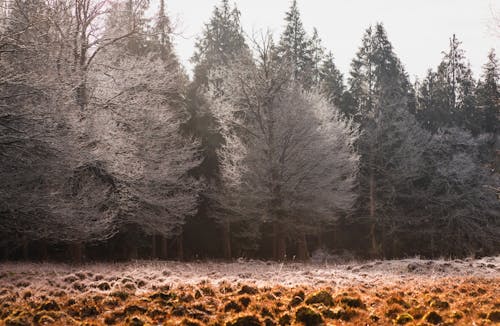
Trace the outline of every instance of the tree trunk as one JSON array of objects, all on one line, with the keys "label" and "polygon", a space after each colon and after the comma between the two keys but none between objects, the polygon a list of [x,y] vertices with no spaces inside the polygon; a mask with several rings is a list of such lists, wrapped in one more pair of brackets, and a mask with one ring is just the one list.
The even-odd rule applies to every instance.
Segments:
[{"label": "tree trunk", "polygon": [[165,237],[161,235],[160,236],[160,257],[161,259],[166,260],[168,257],[168,239]]},{"label": "tree trunk", "polygon": [[184,258],[183,241],[183,237],[182,232],[177,238],[177,256],[178,260],[182,261]]},{"label": "tree trunk", "polygon": [[49,260],[48,259],[48,252],[47,245],[46,241],[42,240],[40,242],[40,260],[45,261]]},{"label": "tree trunk", "polygon": [[151,243],[152,247],[151,252],[151,259],[155,259],[158,258],[157,247],[157,235],[155,234],[154,233],[151,237],[152,242]]},{"label": "tree trunk", "polygon": [[223,251],[224,257],[225,259],[230,260],[232,257],[230,230],[230,226],[229,222],[225,222],[223,226]]},{"label": "tree trunk", "polygon": [[370,192],[369,197],[370,213],[370,217],[371,223],[370,230],[371,250],[373,255],[376,256],[379,254],[379,246],[376,237],[376,227],[375,206],[376,208],[375,201],[375,183],[373,171],[370,172],[369,187]]},{"label": "tree trunk", "polygon": [[308,261],[309,259],[309,255],[307,243],[307,239],[305,235],[306,234],[302,232],[298,235],[297,244],[297,259],[300,261]]},{"label": "tree trunk", "polygon": [[129,245],[129,259],[132,260],[137,260],[138,258],[138,249],[136,244],[131,242]]},{"label": "tree trunk", "polygon": [[84,250],[82,242],[75,242],[71,244],[72,258],[73,263],[80,264],[82,263],[83,259],[83,250]]},{"label": "tree trunk", "polygon": [[25,236],[23,236],[22,241],[22,255],[24,261],[29,260],[29,242]]},{"label": "tree trunk", "polygon": [[273,243],[273,254],[274,260],[279,261],[285,260],[286,256],[286,241],[284,233],[281,226],[279,222],[274,222],[273,227],[273,232],[274,236]]}]

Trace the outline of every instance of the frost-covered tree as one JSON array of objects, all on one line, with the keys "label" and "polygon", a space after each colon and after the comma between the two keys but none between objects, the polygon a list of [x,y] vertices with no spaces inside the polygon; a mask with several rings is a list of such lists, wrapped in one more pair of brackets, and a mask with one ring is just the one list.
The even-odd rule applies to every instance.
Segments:
[{"label": "frost-covered tree", "polygon": [[426,78],[422,84],[422,89],[419,93],[419,101],[418,116],[423,125],[433,132],[440,128],[451,127],[457,127],[466,128],[474,133],[478,133],[477,123],[478,117],[475,104],[475,84],[470,66],[470,64],[466,61],[465,52],[461,47],[461,41],[460,43],[454,35],[450,40],[450,46],[448,51],[444,53],[442,61],[438,67],[436,72],[429,72]]},{"label": "frost-covered tree", "polygon": [[[118,186],[120,211],[114,223],[133,235],[135,230],[140,230],[147,234],[170,238],[180,233],[186,217],[196,213],[200,188],[200,183],[188,176],[187,172],[199,164],[197,143],[181,135],[180,126],[189,118],[183,100],[187,79],[175,56],[169,42],[164,39],[171,34],[158,38],[156,33],[149,37],[135,39],[134,47],[129,47],[128,40],[117,42],[103,51],[97,68],[92,75],[94,110],[90,116],[87,125],[93,145],[93,154],[96,160],[103,162],[108,173],[117,180]],[[122,28],[131,28],[122,17],[111,16],[108,22],[107,34],[123,33]],[[127,17],[127,8],[125,3],[117,3],[115,13]],[[164,14],[160,12],[159,23],[163,24]],[[148,30],[144,30],[140,35],[150,35]]]},{"label": "frost-covered tree", "polygon": [[286,242],[292,240],[298,245],[299,259],[307,259],[306,235],[317,232],[334,220],[340,212],[350,210],[356,198],[355,189],[358,157],[354,150],[354,143],[358,135],[356,128],[351,122],[342,120],[339,113],[319,94],[305,92],[300,85],[290,80],[292,72],[287,64],[272,55],[274,50],[272,42],[268,40],[257,49],[257,62],[241,62],[219,72],[223,76],[222,95],[214,97],[214,108],[225,142],[220,152],[222,185],[215,195],[224,212],[220,216],[229,226],[239,218],[249,222],[255,233],[262,222],[272,225],[274,237],[274,259],[283,259],[286,254]]},{"label": "frost-covered tree", "polygon": [[330,103],[341,110],[345,114],[351,115],[347,112],[344,112],[344,110],[347,106],[345,102],[346,93],[345,95],[346,88],[344,84],[343,78],[342,74],[335,64],[333,55],[330,51],[325,57],[321,64],[319,71],[319,85],[322,95],[323,93]]},{"label": "frost-covered tree", "polygon": [[[0,61],[0,104],[2,111],[0,118],[1,133],[0,146],[2,164],[1,175],[2,181],[1,189],[2,233],[6,235],[3,239],[11,241],[13,236],[26,239],[20,243],[36,240],[63,242],[80,242],[106,239],[114,233],[109,212],[102,208],[107,206],[106,196],[107,186],[98,185],[88,193],[76,185],[78,174],[87,161],[87,153],[80,129],[81,116],[75,99],[74,86],[80,75],[74,70],[72,34],[75,18],[72,14],[73,3],[36,1],[16,1],[10,9],[7,24],[0,34],[0,47],[2,51]],[[87,180],[87,186],[93,182]]]},{"label": "frost-covered tree", "polygon": [[483,75],[477,87],[477,95],[478,113],[480,117],[480,131],[488,133],[498,134],[500,126],[500,70],[495,51],[491,50],[488,55],[488,61],[483,67]]},{"label": "frost-covered tree", "polygon": [[385,229],[392,219],[401,216],[402,206],[412,198],[412,183],[419,178],[423,163],[422,157],[429,135],[423,131],[410,113],[408,107],[408,85],[407,76],[399,60],[394,53],[385,31],[381,23],[367,29],[361,46],[353,62],[349,82],[350,92],[354,98],[353,116],[361,125],[361,136],[358,143],[360,156],[360,200],[358,201],[360,214],[369,218],[370,230],[370,248],[373,254],[380,254],[383,247]]},{"label": "frost-covered tree", "polygon": [[277,53],[280,58],[287,61],[293,68],[292,78],[300,83],[307,89],[311,88],[314,84],[316,77],[314,74],[315,64],[321,62],[318,59],[322,54],[323,49],[317,31],[313,38],[309,37],[303,25],[302,21],[296,0],[293,0],[291,5],[285,16],[285,28],[281,36],[277,49]]},{"label": "frost-covered tree", "polygon": [[459,128],[442,129],[432,136],[425,153],[426,168],[422,182],[419,186],[422,190],[420,197],[415,197],[415,204],[421,208],[415,214],[422,219],[416,219],[417,223],[410,225],[411,230],[407,229],[405,234],[418,235],[421,239],[425,237],[427,246],[422,246],[422,250],[434,256],[439,255],[456,255],[461,256],[473,253],[489,254],[499,246],[500,224],[500,203],[496,197],[494,187],[500,183],[499,178],[483,167],[479,159],[479,142],[470,133]]}]

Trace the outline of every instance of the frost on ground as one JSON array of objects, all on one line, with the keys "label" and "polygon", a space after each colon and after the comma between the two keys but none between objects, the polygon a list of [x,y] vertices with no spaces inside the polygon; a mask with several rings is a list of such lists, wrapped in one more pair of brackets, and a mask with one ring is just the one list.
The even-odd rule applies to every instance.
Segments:
[{"label": "frost on ground", "polygon": [[487,324],[500,322],[500,257],[489,257],[478,260],[426,260],[414,259],[342,263],[286,264],[256,261],[241,261],[232,263],[202,262],[187,263],[155,261],[140,261],[129,263],[81,265],[16,263],[0,263],[0,324],[13,325],[49,324],[71,325],[85,322],[98,325],[107,324],[143,325],[147,324],[226,325],[282,325],[300,323],[307,325],[334,324],[342,322],[380,324],[426,323],[431,324]]}]

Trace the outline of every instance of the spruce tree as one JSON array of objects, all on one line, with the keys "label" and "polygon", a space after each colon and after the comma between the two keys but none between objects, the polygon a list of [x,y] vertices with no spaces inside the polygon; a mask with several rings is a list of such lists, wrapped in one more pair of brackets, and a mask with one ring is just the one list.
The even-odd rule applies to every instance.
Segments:
[{"label": "spruce tree", "polygon": [[[241,58],[250,58],[251,54],[243,33],[240,21],[240,12],[236,6],[231,6],[228,0],[222,0],[220,4],[214,8],[211,18],[204,28],[201,36],[195,45],[196,49],[191,61],[195,65],[193,79],[188,87],[187,98],[188,109],[191,116],[184,128],[201,141],[204,158],[200,166],[191,171],[194,175],[203,177],[216,188],[219,181],[219,162],[217,151],[221,146],[223,141],[222,137],[217,130],[217,123],[214,118],[211,106],[207,99],[207,90],[212,89],[217,89],[222,82],[215,72]],[[213,215],[214,203],[209,197],[211,192],[207,191],[203,196],[203,200],[197,217],[188,226],[196,238],[200,238],[199,229],[214,225],[213,221],[207,222],[209,214]],[[224,258],[231,258],[232,254],[231,240],[237,235],[230,230],[230,225],[218,219],[217,223],[222,231],[222,250],[217,249],[218,253],[222,251]]]},{"label": "spruce tree", "polygon": [[497,57],[495,52],[492,48],[488,55],[488,62],[483,67],[483,74],[477,88],[477,99],[480,128],[480,132],[498,134],[500,127],[500,69]]},{"label": "spruce tree", "polygon": [[314,73],[315,63],[318,62],[317,57],[321,49],[319,37],[316,32],[313,40],[309,37],[303,25],[296,0],[293,0],[289,10],[286,14],[285,19],[286,24],[277,47],[277,53],[280,58],[287,61],[293,68],[292,78],[302,84],[306,89],[310,89],[314,84],[315,78]]},{"label": "spruce tree", "polygon": [[370,222],[370,248],[373,254],[378,255],[384,249],[385,229],[402,215],[406,201],[413,195],[411,185],[419,176],[419,170],[422,165],[423,144],[427,142],[429,136],[421,129],[409,111],[408,102],[407,76],[399,60],[394,53],[383,26],[378,24],[367,29],[363,37],[362,44],[352,64],[351,75],[349,79],[350,92],[354,98],[353,116],[360,124],[362,133],[358,143],[361,158],[360,189],[361,193],[359,203],[360,214],[368,217]]}]

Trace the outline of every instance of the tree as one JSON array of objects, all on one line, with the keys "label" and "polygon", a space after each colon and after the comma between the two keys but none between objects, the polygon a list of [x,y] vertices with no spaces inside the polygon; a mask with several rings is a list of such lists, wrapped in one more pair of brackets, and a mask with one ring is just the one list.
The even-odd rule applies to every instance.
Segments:
[{"label": "tree", "polygon": [[430,72],[422,86],[424,90],[420,92],[419,106],[419,116],[423,124],[428,127],[433,132],[439,128],[459,126],[467,129],[476,134],[479,132],[477,124],[477,115],[475,103],[475,85],[469,63],[466,60],[464,50],[460,48],[461,42],[459,42],[454,34],[450,41],[450,47],[448,51],[444,53],[443,59],[434,75]]},{"label": "tree", "polygon": [[373,254],[379,255],[383,249],[385,227],[394,221],[397,216],[401,216],[402,207],[412,195],[411,184],[419,178],[419,170],[422,165],[423,146],[430,138],[419,126],[408,110],[408,85],[407,76],[399,60],[394,53],[382,24],[378,24],[366,30],[362,44],[352,64],[351,76],[349,80],[350,92],[354,100],[353,116],[361,125],[362,134],[357,145],[361,156],[360,163],[360,198],[358,204],[361,216],[369,216],[370,226],[370,246]]},{"label": "tree", "polygon": [[[219,68],[230,64],[237,59],[251,56],[250,52],[243,33],[240,21],[240,12],[236,6],[231,7],[228,0],[222,0],[220,5],[215,7],[209,22],[205,26],[201,36],[195,45],[196,50],[191,60],[195,66],[193,74],[193,80],[188,87],[187,96],[188,109],[191,116],[185,127],[189,133],[200,139],[203,152],[203,160],[199,167],[191,171],[193,175],[202,177],[215,188],[219,180],[219,167],[217,153],[223,140],[217,130],[218,128],[206,94],[209,88],[217,88],[221,81],[213,74]],[[206,219],[213,209],[212,204],[208,197],[208,193],[204,193],[197,220],[193,219],[193,223],[198,223],[192,229],[207,228]],[[224,257],[228,259],[232,257],[230,233],[225,224],[219,224],[222,232],[222,252]]]},{"label": "tree", "polygon": [[333,220],[342,211],[349,211],[356,197],[354,190],[358,158],[352,146],[358,135],[355,127],[351,122],[342,120],[339,113],[328,105],[327,101],[317,94],[305,92],[300,85],[289,79],[293,73],[285,63],[273,56],[274,47],[270,39],[257,48],[258,62],[241,62],[220,72],[223,82],[223,95],[214,97],[214,108],[225,142],[220,152],[222,188],[216,192],[217,201],[226,213],[220,216],[232,222],[239,217],[256,225],[263,222],[273,225],[274,241],[274,259],[283,259],[286,254],[286,240],[296,239],[299,259],[307,259],[307,248],[306,235],[316,232]]},{"label": "tree", "polygon": [[492,133],[497,135],[500,123],[500,72],[498,62],[495,51],[491,50],[488,55],[488,62],[483,67],[483,76],[477,87],[477,101],[480,118],[480,128],[481,132]]},{"label": "tree", "polygon": [[315,64],[320,62],[319,58],[321,57],[323,51],[320,40],[316,31],[312,39],[307,35],[301,19],[296,0],[293,0],[289,10],[286,14],[285,19],[286,24],[277,47],[277,54],[282,60],[286,60],[293,68],[292,78],[302,84],[306,89],[310,89],[314,84],[316,77],[314,74]]},{"label": "tree", "polygon": [[[183,98],[185,91],[187,79],[168,41],[164,41],[170,34],[158,38],[156,33],[151,34],[146,29],[140,35],[153,36],[145,38],[136,38],[134,47],[129,47],[128,40],[117,42],[103,51],[98,63],[99,69],[93,71],[92,83],[94,87],[94,109],[89,116],[88,127],[91,132],[91,141],[95,146],[94,151],[95,159],[104,163],[108,173],[118,180],[120,197],[119,203],[120,213],[115,222],[120,227],[130,234],[134,234],[133,230],[140,230],[149,235],[167,238],[180,234],[186,217],[196,213],[201,184],[193,178],[188,176],[188,172],[199,164],[198,143],[181,135],[181,126],[188,118]],[[113,33],[122,34],[121,29],[127,26],[121,17],[111,16],[108,22],[107,32],[111,38]],[[117,3],[115,14],[127,13],[126,4]],[[159,25],[164,24],[165,14],[161,12],[159,16]],[[158,30],[158,24],[153,30]]]},{"label": "tree", "polygon": [[350,116],[353,113],[344,111],[349,108],[346,104],[346,88],[343,81],[343,75],[336,66],[334,62],[333,54],[330,51],[326,56],[322,62],[319,72],[319,86],[322,92],[331,104],[335,106],[340,109],[343,113]]},{"label": "tree", "polygon": [[499,244],[500,225],[499,221],[500,211],[500,203],[496,197],[494,188],[499,182],[498,176],[493,175],[483,167],[479,159],[479,142],[468,132],[458,128],[439,130],[432,138],[428,145],[424,156],[427,166],[425,176],[426,183],[422,185],[425,190],[422,197],[420,216],[424,222],[413,227],[414,230],[419,230],[418,234],[429,238],[430,255],[455,255],[462,256],[474,253],[491,254]]},{"label": "tree", "polygon": [[65,36],[71,35],[72,23],[71,6],[64,2],[52,3],[31,0],[13,3],[5,27],[0,35],[1,58],[0,63],[0,105],[2,109],[0,124],[2,131],[0,146],[2,165],[1,205],[2,231],[7,241],[17,237],[23,239],[21,243],[38,240],[57,242],[74,242],[104,240],[113,235],[115,231],[112,225],[112,210],[108,201],[109,189],[113,187],[112,182],[96,180],[93,191],[85,191],[92,181],[84,183],[77,182],[88,158],[79,123],[81,118],[75,104],[74,81],[79,78],[72,68],[72,45]]}]

